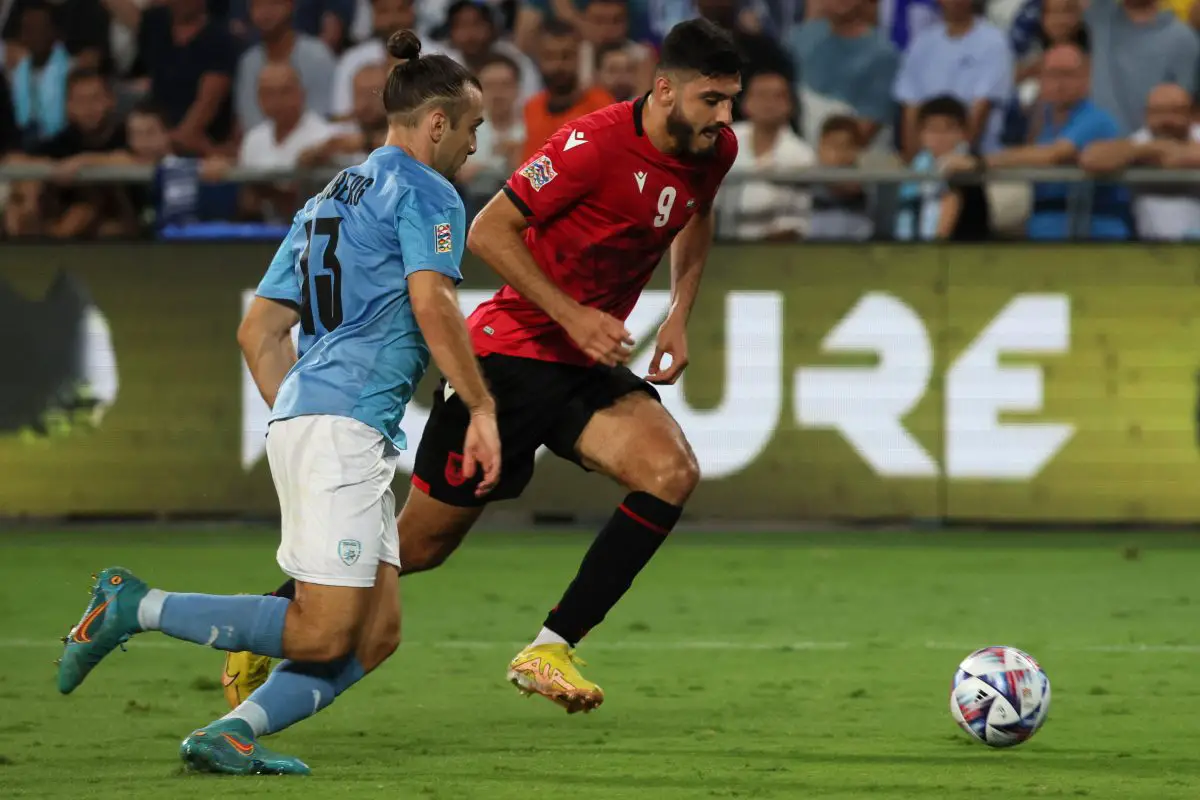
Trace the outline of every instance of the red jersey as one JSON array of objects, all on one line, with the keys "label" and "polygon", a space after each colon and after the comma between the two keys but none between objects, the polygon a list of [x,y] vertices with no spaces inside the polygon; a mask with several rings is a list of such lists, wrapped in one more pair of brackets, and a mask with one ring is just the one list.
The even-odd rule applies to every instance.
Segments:
[{"label": "red jersey", "polygon": [[[682,157],[660,152],[645,135],[642,120],[645,98],[613,105],[580,118],[559,130],[507,183],[503,190],[530,221],[524,239],[540,269],[561,289],[581,304],[600,309],[624,321],[676,235],[696,213],[708,208],[737,154],[737,141],[731,130],[721,130],[715,147],[709,154]],[[554,320],[507,285],[470,315],[468,323],[477,355],[499,354],[582,365],[592,364]]]}]

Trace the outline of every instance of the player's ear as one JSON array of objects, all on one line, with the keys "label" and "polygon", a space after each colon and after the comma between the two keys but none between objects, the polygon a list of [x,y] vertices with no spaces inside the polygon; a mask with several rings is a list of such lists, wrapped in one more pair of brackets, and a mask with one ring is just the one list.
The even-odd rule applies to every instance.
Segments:
[{"label": "player's ear", "polygon": [[434,143],[439,143],[449,130],[450,125],[450,121],[442,109],[435,109],[429,114],[428,123],[429,135]]},{"label": "player's ear", "polygon": [[670,108],[676,100],[674,83],[668,75],[661,72],[656,74],[653,89],[656,102],[666,108]]}]

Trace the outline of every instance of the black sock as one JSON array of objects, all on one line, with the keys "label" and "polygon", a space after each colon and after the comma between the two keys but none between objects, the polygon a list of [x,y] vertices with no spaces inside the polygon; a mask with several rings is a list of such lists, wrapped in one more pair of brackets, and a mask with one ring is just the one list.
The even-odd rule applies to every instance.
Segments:
[{"label": "black sock", "polygon": [[600,622],[630,587],[634,579],[650,560],[679,519],[682,509],[644,492],[635,492],[628,495],[609,521],[602,529],[582,561],[578,572],[559,603],[550,613],[544,623],[545,627],[563,637],[573,647],[594,627]]},{"label": "black sock", "polygon": [[295,596],[295,583],[294,579],[290,579],[274,591],[267,594],[269,595],[279,597],[290,600],[294,600]]}]

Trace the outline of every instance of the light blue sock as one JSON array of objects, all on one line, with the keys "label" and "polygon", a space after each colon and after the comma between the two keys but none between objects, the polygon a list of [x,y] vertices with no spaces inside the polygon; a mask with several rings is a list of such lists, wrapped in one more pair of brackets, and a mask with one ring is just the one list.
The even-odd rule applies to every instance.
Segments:
[{"label": "light blue sock", "polygon": [[284,661],[274,670],[266,682],[224,719],[240,719],[248,724],[256,736],[275,733],[313,715],[330,705],[336,697],[363,677],[366,673],[354,654],[332,662],[324,663],[307,663]]},{"label": "light blue sock", "polygon": [[236,595],[232,596],[174,593],[151,589],[142,600],[138,610],[139,625],[144,630],[158,630],[172,637],[232,652],[248,651],[277,659],[283,657],[283,636],[285,620],[290,601],[281,597],[258,595]]}]

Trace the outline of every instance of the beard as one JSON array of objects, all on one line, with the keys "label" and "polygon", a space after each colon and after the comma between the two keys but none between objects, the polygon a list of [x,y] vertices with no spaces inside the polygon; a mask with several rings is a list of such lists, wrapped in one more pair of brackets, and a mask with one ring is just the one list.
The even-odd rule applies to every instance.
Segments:
[{"label": "beard", "polygon": [[715,137],[710,143],[699,139],[700,135],[707,132],[718,132],[726,126],[718,124],[698,129],[683,115],[681,107],[677,104],[667,116],[666,124],[667,132],[677,142],[677,154],[696,155],[710,153],[715,146],[717,141]]}]

